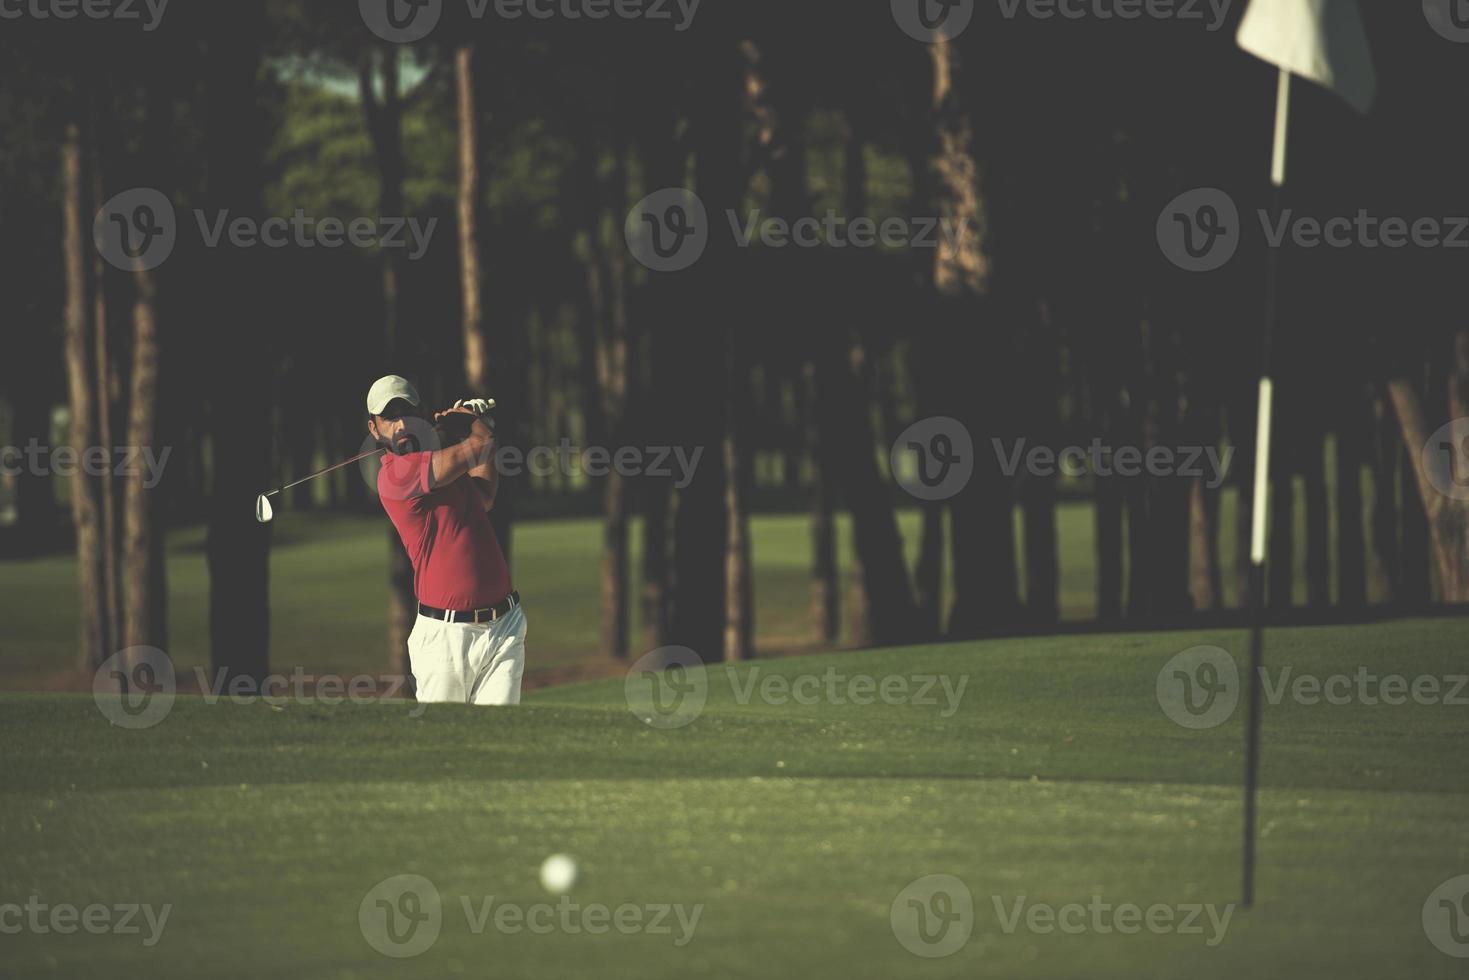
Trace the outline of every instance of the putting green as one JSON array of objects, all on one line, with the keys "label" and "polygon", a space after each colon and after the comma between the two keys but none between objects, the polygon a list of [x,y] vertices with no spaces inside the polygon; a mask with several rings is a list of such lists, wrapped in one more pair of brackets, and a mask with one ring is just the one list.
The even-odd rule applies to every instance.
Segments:
[{"label": "putting green", "polygon": [[[1238,910],[1240,710],[1210,729],[1174,724],[1157,701],[1158,674],[1180,650],[1211,643],[1240,656],[1243,636],[1231,633],[1140,634],[985,642],[786,659],[668,677],[657,690],[647,677],[542,691],[517,710],[417,709],[408,704],[235,704],[180,697],[160,723],[141,731],[112,728],[88,695],[1,696],[0,902],[58,907],[172,906],[154,946],[143,913],[138,933],[62,934],[43,924],[0,936],[3,973],[20,976],[295,977],[533,976],[1012,977],[1462,976],[1463,964],[1431,943],[1421,919],[1433,891],[1469,869],[1469,767],[1462,765],[1469,707],[1438,703],[1313,703],[1297,679],[1361,675],[1448,678],[1465,673],[1469,620],[1418,620],[1380,626],[1273,630],[1269,650],[1280,702],[1266,708],[1258,907]],[[953,875],[969,891],[973,913],[938,941],[969,938],[943,959],[915,956],[898,938],[918,893],[930,938],[960,909],[952,882],[943,901],[923,891],[931,875]],[[439,901],[438,932],[419,955],[398,959],[379,952],[392,909],[397,936],[425,937],[406,918],[428,908],[401,898],[402,875],[426,878]],[[560,851],[578,858],[582,877],[565,901],[544,893],[536,876],[541,860]]]}]

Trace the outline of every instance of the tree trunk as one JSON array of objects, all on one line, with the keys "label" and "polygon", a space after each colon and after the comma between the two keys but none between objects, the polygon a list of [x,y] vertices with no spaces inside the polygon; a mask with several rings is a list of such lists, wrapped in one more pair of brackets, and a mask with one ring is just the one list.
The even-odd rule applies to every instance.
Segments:
[{"label": "tree trunk", "polygon": [[[677,279],[653,276],[643,288],[639,305],[640,335],[646,336],[646,371],[633,407],[635,424],[630,427],[648,445],[671,445],[674,437],[671,421],[675,413],[669,397],[680,369],[670,348],[670,339],[678,328],[675,317],[679,302],[669,294],[679,289]],[[643,473],[637,479],[643,538],[640,592],[641,648],[645,653],[670,644],[671,565],[670,560],[671,480],[666,476]],[[683,185],[686,151],[674,135],[679,121],[674,113],[652,113],[647,128],[638,134],[637,149],[648,187],[660,188]]]},{"label": "tree trunk", "polygon": [[1214,611],[1222,606],[1219,558],[1219,490],[1206,487],[1206,478],[1198,477],[1190,481],[1189,515],[1190,529],[1190,590],[1195,610]]},{"label": "tree trunk", "polygon": [[[211,392],[213,485],[207,547],[210,582],[210,633],[212,664],[227,680],[243,676],[262,683],[269,671],[269,526],[255,521],[253,506],[257,492],[269,480],[272,433],[258,419],[271,406],[261,400],[260,379],[271,377],[271,359],[256,313],[264,275],[259,256],[226,248],[206,251],[206,301],[217,314],[220,369]],[[205,83],[209,125],[205,138],[210,208],[243,216],[262,213],[262,149],[266,144],[257,107],[257,80],[262,64],[263,11],[253,4],[221,6],[211,24]]]},{"label": "tree trunk", "polygon": [[1330,514],[1325,472],[1324,447],[1318,433],[1313,432],[1307,439],[1303,459],[1303,469],[1305,497],[1307,602],[1310,607],[1324,609],[1330,605]]},{"label": "tree trunk", "polygon": [[874,441],[866,390],[842,349],[829,349],[816,366],[816,416],[822,431],[820,443],[825,469],[837,477],[852,517],[857,568],[853,572],[860,580],[860,596],[867,604],[864,619],[871,633],[868,637],[855,637],[853,642],[890,645],[913,640],[917,627],[917,617],[889,487],[879,475],[873,452]]},{"label": "tree trunk", "polygon": [[[679,274],[679,286],[691,302],[685,323],[663,335],[679,375],[675,384],[678,414],[672,421],[677,443],[690,452],[702,446],[704,455],[690,482],[678,491],[675,519],[673,598],[670,626],[672,642],[690,648],[707,661],[723,655],[726,594],[725,558],[728,516],[725,509],[725,470],[722,449],[726,437],[727,400],[724,385],[710,385],[708,379],[724,377],[728,333],[735,328],[732,306],[741,286],[736,270],[740,257],[729,235],[710,234],[704,255],[693,267]],[[715,34],[708,50],[701,52],[699,76],[695,81],[690,126],[696,161],[696,190],[712,219],[740,206],[745,190],[744,98],[745,64],[737,45]]]},{"label": "tree trunk", "polygon": [[[64,317],[65,347],[70,409],[70,442],[78,452],[96,443],[94,391],[91,375],[92,358],[89,350],[87,288],[90,242],[85,173],[86,152],[81,122],[75,118],[65,125],[61,156],[66,294]],[[72,478],[71,504],[77,542],[79,611],[79,668],[94,671],[111,653],[107,627],[100,518],[100,484],[80,471]]]},{"label": "tree trunk", "polygon": [[[589,445],[607,447],[613,453],[625,440],[630,367],[630,351],[624,249],[607,247],[603,230],[604,200],[612,215],[626,214],[626,185],[625,148],[620,144],[614,149],[615,167],[608,187],[603,188],[598,177],[598,142],[588,126],[576,162],[576,182],[586,195],[582,205],[582,226],[589,245],[585,268],[585,299],[578,323],[582,352],[579,362],[581,386],[587,397],[583,407]],[[613,659],[625,659],[629,651],[630,606],[627,480],[613,465],[602,479],[603,539],[601,574],[601,652]]]},{"label": "tree trunk", "polygon": [[[92,378],[95,388],[94,401],[97,413],[97,445],[111,453],[117,443],[120,384],[117,365],[118,351],[111,341],[113,314],[108,279],[114,279],[98,250],[91,249],[92,326],[94,336],[93,351],[95,362]],[[116,647],[123,640],[123,601],[120,562],[122,539],[121,501],[120,487],[112,466],[106,466],[99,476],[100,523],[99,531],[106,638],[110,647]],[[114,143],[110,131],[114,114],[110,105],[100,103],[111,97],[93,91],[92,95],[89,173],[93,207],[98,208],[108,199],[102,168],[111,160]]]},{"label": "tree trunk", "polygon": [[[812,580],[811,585],[811,613],[818,642],[828,646],[836,644],[840,637],[840,586],[837,557],[837,537],[835,517],[836,497],[833,475],[828,471],[829,457],[814,410],[804,413],[807,418],[808,441],[813,457],[813,479],[811,489]],[[799,400],[806,405],[814,404],[816,380],[815,364],[807,364],[804,369],[805,383],[800,390]]]},{"label": "tree trunk", "polygon": [[[24,468],[15,478],[14,491],[15,520],[11,556],[32,556],[45,553],[56,534],[56,503],[50,476]],[[18,375],[9,379],[9,389],[15,394],[12,405],[14,446],[28,446],[33,440],[40,445],[51,445],[51,415],[55,391],[49,379],[26,366],[16,365],[23,368]]]},{"label": "tree trunk", "polygon": [[464,43],[455,52],[458,134],[459,190],[457,203],[461,281],[462,333],[465,360],[464,371],[470,395],[481,398],[489,395],[488,354],[484,336],[481,247],[479,235],[479,206],[481,194],[478,126],[473,45]]},{"label": "tree trunk", "polygon": [[724,444],[726,533],[725,560],[724,659],[730,663],[753,658],[754,597],[749,520],[749,498],[751,479],[749,448],[749,368],[743,346],[732,330],[729,335],[726,375],[726,427]]},{"label": "tree trunk", "polygon": [[[123,568],[127,583],[123,622],[125,646],[149,646],[165,650],[167,646],[167,586],[164,553],[164,511],[159,501],[165,490],[159,486],[145,487],[142,472],[125,477]],[[162,357],[155,272],[138,267],[133,273],[135,293],[132,314],[132,359],[129,403],[128,446],[147,447],[159,444],[159,374]],[[162,173],[168,150],[167,143],[172,126],[171,109],[162,78],[150,77],[146,86],[147,116],[144,152],[151,172]]]},{"label": "tree trunk", "polygon": [[[1037,624],[1055,624],[1060,618],[1059,597],[1058,540],[1056,522],[1056,475],[1027,474],[1021,486],[1024,535],[1026,587],[1025,598],[1027,620]],[[1059,440],[1057,369],[1058,349],[1049,319],[1049,310],[1026,310],[1027,342],[1025,400],[1027,422],[1031,425],[1038,444],[1054,447]]]},{"label": "tree trunk", "polygon": [[1095,477],[1095,499],[1096,545],[1098,569],[1098,618],[1104,622],[1114,622],[1122,619],[1124,591],[1123,549],[1124,545],[1124,502],[1120,478],[1113,476]]},{"label": "tree trunk", "polygon": [[1294,444],[1281,431],[1287,424],[1283,405],[1277,405],[1277,442],[1272,448],[1269,492],[1270,497],[1267,594],[1270,607],[1274,609],[1287,609],[1294,605],[1294,562],[1295,548],[1294,527],[1295,521],[1293,473],[1291,467],[1284,465]]},{"label": "tree trunk", "polygon": [[1362,436],[1368,424],[1362,405],[1360,389],[1352,389],[1343,400],[1341,408],[1341,422],[1336,431],[1336,523],[1339,605],[1346,609],[1362,609],[1367,605],[1365,544],[1363,526],[1363,503],[1361,490]]},{"label": "tree trunk", "polygon": [[[1411,606],[1426,602],[1426,582],[1416,581],[1417,571],[1411,563],[1420,556],[1415,548],[1409,548],[1410,539],[1421,535],[1431,542],[1443,601],[1451,603],[1469,602],[1469,508],[1464,500],[1452,498],[1435,486],[1426,467],[1423,452],[1411,451],[1404,461],[1405,498],[1411,486],[1417,486],[1422,508],[1412,507],[1404,500],[1404,591]],[[1410,448],[1427,446],[1430,436],[1419,396],[1406,379],[1394,379],[1389,384],[1389,391],[1401,426],[1404,443]],[[1469,389],[1469,336],[1462,333],[1455,338],[1459,348],[1454,376],[1450,385],[1450,412],[1459,413],[1466,411],[1465,394]],[[1464,446],[1430,447],[1447,450],[1450,467],[1464,465]],[[1451,477],[1463,475],[1446,468],[1445,473]],[[1410,526],[1408,512],[1415,514],[1414,526]]]},{"label": "tree trunk", "polygon": [[[961,85],[959,50],[952,41],[928,45],[932,84],[930,100],[934,136],[926,180],[931,188],[935,214],[951,228],[970,229],[966,234],[936,248],[932,276],[940,345],[980,329],[984,338],[977,373],[949,364],[942,387],[953,396],[954,416],[971,434],[977,448],[993,437],[1008,435],[1001,420],[1010,392],[999,362],[1010,354],[1004,335],[1008,327],[996,314],[991,296],[991,259],[983,247],[987,213],[981,193],[981,170],[974,143],[974,124],[961,94],[972,94],[977,87],[973,79]],[[968,486],[949,500],[954,596],[948,631],[953,637],[973,637],[989,626],[1015,621],[1018,611],[1012,488],[1008,478],[993,466],[977,465]]]},{"label": "tree trunk", "polygon": [[[359,91],[380,177],[379,216],[383,218],[404,216],[403,185],[405,170],[402,148],[402,113],[399,89],[398,48],[390,43],[379,49],[365,48],[359,64]],[[390,672],[404,678],[411,675],[407,640],[417,613],[413,565],[395,528],[389,525],[386,532],[389,556],[389,616],[387,640]],[[400,249],[381,249],[382,346],[399,374],[415,375],[409,348],[399,329]],[[380,63],[381,97],[375,91],[374,62]]]},{"label": "tree trunk", "polygon": [[1397,490],[1398,454],[1402,439],[1395,417],[1391,395],[1385,390],[1375,395],[1373,403],[1373,493],[1372,526],[1373,548],[1371,575],[1375,592],[1386,602],[1396,604],[1402,600],[1400,554],[1398,542]]}]

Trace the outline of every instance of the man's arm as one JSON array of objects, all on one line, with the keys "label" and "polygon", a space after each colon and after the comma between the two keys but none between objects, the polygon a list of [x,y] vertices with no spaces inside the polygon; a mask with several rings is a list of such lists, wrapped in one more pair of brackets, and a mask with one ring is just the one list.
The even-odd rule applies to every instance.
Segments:
[{"label": "man's arm", "polygon": [[[493,471],[493,431],[477,416],[471,427],[469,436],[457,445],[433,452],[430,461],[430,490],[437,489],[485,467]],[[473,415],[474,413],[462,410],[451,410]]]},{"label": "man's arm", "polygon": [[493,448],[491,451],[492,459],[470,470],[468,474],[479,493],[487,512],[493,509],[498,489],[499,476],[498,471],[493,461]]}]

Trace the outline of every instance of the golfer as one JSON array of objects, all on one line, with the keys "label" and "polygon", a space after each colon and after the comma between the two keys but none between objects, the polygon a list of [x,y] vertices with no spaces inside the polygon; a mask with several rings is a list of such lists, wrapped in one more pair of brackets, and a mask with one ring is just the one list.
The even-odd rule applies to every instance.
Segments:
[{"label": "golfer", "polygon": [[407,644],[419,702],[500,705],[519,704],[527,623],[488,513],[495,501],[499,478],[493,464],[494,434],[486,416],[492,403],[470,399],[434,416],[435,421],[457,414],[470,416],[469,436],[454,446],[432,449],[439,444],[430,422],[423,415],[418,391],[401,376],[385,376],[373,384],[367,396],[368,430],[386,450],[378,480],[379,499],[402,539],[414,570],[417,616]]}]

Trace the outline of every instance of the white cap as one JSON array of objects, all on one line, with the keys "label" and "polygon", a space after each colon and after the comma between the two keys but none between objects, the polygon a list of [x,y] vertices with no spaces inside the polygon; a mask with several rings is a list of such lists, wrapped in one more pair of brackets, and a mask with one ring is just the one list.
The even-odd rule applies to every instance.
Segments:
[{"label": "white cap", "polygon": [[373,384],[368,394],[366,403],[369,414],[376,416],[381,414],[388,404],[395,399],[402,399],[416,408],[421,406],[421,400],[415,388],[405,379],[396,375],[391,375],[380,378]]}]

